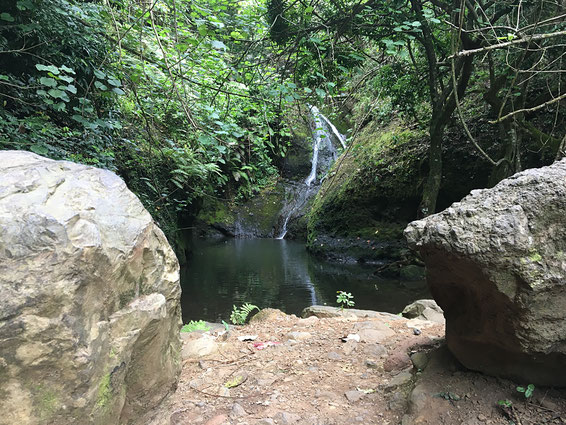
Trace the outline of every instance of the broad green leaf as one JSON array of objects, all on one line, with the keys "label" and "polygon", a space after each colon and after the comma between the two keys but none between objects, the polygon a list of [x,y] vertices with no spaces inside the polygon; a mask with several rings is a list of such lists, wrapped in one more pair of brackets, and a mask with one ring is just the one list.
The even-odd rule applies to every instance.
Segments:
[{"label": "broad green leaf", "polygon": [[20,10],[28,10],[33,8],[33,4],[31,0],[18,0],[16,5],[19,11]]},{"label": "broad green leaf", "polygon": [[78,93],[77,92],[77,90],[75,86],[73,85],[68,85],[64,88],[68,91],[74,94]]},{"label": "broad green leaf", "polygon": [[59,69],[56,67],[52,65],[46,66],[47,65],[37,64],[35,66],[37,70],[41,71],[45,71],[50,72],[55,75],[59,75],[60,73]]},{"label": "broad green leaf", "polygon": [[106,91],[108,89],[106,85],[105,85],[99,81],[95,81],[94,86],[95,84],[95,87],[101,90]]},{"label": "broad green leaf", "polygon": [[102,79],[106,78],[106,74],[103,72],[99,70],[94,70],[94,75],[98,78]]},{"label": "broad green leaf", "polygon": [[11,14],[5,12],[0,14],[0,20],[6,21],[9,22],[14,22],[15,20]]},{"label": "broad green leaf", "polygon": [[40,79],[40,83],[43,85],[54,88],[55,87],[57,86],[57,83],[55,79],[48,77],[41,77]]},{"label": "broad green leaf", "polygon": [[65,72],[66,72],[70,74],[75,74],[75,71],[71,68],[68,67],[64,65],[63,65],[59,68]]},{"label": "broad green leaf", "polygon": [[121,86],[121,82],[115,78],[109,77],[107,81],[108,81],[108,83],[116,87],[120,87]]},{"label": "broad green leaf", "polygon": [[50,89],[48,92],[48,94],[52,97],[60,99],[64,99],[63,98],[65,94],[62,90],[56,89]]},{"label": "broad green leaf", "polygon": [[112,87],[112,92],[113,92],[119,95],[124,95],[125,93],[121,88],[115,87],[113,89]]}]

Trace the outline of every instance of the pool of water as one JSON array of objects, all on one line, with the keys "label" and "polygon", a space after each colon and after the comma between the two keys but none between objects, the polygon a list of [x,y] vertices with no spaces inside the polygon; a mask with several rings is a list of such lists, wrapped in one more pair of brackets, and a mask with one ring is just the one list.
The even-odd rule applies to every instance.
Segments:
[{"label": "pool of water", "polygon": [[263,308],[270,307],[280,309],[286,313],[299,315],[303,308],[315,304],[336,305],[336,292],[340,290],[352,293],[357,308],[399,313],[404,306],[417,299],[429,297],[425,282],[401,282],[397,280],[382,280],[373,275],[374,267],[365,267],[358,265],[343,265],[324,262],[310,255],[303,244],[286,240],[258,239],[227,239],[218,241],[198,241],[194,243],[193,254],[188,263],[181,271],[183,322],[202,319],[213,322],[228,321],[233,306],[248,302]]}]

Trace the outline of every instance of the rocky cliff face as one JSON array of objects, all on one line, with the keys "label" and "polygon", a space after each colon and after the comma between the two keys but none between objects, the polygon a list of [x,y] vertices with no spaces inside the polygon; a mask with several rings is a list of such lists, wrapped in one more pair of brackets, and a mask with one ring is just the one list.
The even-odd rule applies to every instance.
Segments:
[{"label": "rocky cliff face", "polygon": [[445,313],[447,341],[450,349],[465,366],[491,374],[513,377],[529,383],[562,386],[566,386],[566,260],[566,159],[548,167],[527,170],[501,182],[492,189],[474,191],[460,202],[440,213],[410,224],[405,232],[410,245],[421,253],[427,265],[427,278],[432,294]]},{"label": "rocky cliff face", "polygon": [[0,424],[111,424],[144,423],[143,417],[175,387],[180,369],[180,295],[178,263],[163,234],[135,196],[114,173],[68,162],[49,160],[27,152],[6,151],[0,153],[0,291],[2,295],[0,313]]}]

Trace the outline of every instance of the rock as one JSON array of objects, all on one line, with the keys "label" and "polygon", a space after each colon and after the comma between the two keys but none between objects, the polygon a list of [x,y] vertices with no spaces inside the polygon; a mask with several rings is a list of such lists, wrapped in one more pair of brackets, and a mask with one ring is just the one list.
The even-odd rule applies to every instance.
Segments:
[{"label": "rock", "polygon": [[298,422],[301,418],[299,415],[287,412],[280,412],[275,415],[274,419],[279,424],[286,425],[290,425]]},{"label": "rock", "polygon": [[175,388],[180,370],[180,294],[178,262],[165,237],[140,202],[119,177],[108,171],[64,161],[53,161],[28,152],[4,151],[0,153],[0,234],[0,351],[8,366],[0,369],[2,396],[0,400],[1,424],[55,423],[59,425],[83,423],[104,424],[145,423],[144,415],[154,408]]},{"label": "rock", "polygon": [[426,367],[428,363],[428,357],[426,353],[424,352],[418,352],[410,355],[410,358],[416,370],[424,370]]},{"label": "rock", "polygon": [[429,398],[428,389],[424,384],[418,383],[415,387],[411,393],[409,397],[409,412],[415,415],[424,410],[429,402]]},{"label": "rock", "polygon": [[356,341],[351,340],[342,345],[343,349],[345,355],[348,356],[354,352],[355,351],[358,344]]},{"label": "rock", "polygon": [[228,422],[228,418],[227,415],[223,414],[219,414],[208,420],[204,425],[220,425],[224,424]]},{"label": "rock", "polygon": [[290,339],[298,341],[302,341],[311,338],[311,333],[307,332],[302,332],[292,331],[294,332],[290,332],[287,334],[287,338]]},{"label": "rock", "polygon": [[407,320],[406,325],[409,328],[415,330],[414,335],[420,335],[422,330],[436,326],[440,325],[439,324],[438,322],[434,322],[426,320],[418,319],[414,318],[416,319],[411,319]]},{"label": "rock", "polygon": [[300,326],[313,326],[317,324],[319,320],[319,318],[315,316],[309,316],[311,317],[303,318],[299,319],[297,325]]},{"label": "rock", "polygon": [[342,359],[342,357],[339,353],[332,351],[327,354],[327,357],[331,360],[338,361]]},{"label": "rock", "polygon": [[336,307],[314,305],[303,309],[301,315],[303,318],[307,318],[311,316],[315,316],[319,318],[345,317],[354,318],[378,318],[386,320],[403,320],[395,314],[374,311],[370,310],[350,309],[343,309]]},{"label": "rock", "polygon": [[360,342],[364,342],[370,344],[374,344],[383,342],[387,338],[391,336],[395,335],[395,332],[384,323],[380,321],[370,321],[357,323],[356,322],[355,329],[360,338]]},{"label": "rock", "polygon": [[411,361],[407,353],[403,350],[398,350],[393,352],[388,356],[384,362],[383,367],[386,372],[399,371],[411,366]]},{"label": "rock", "polygon": [[544,168],[527,170],[502,181],[492,189],[475,190],[460,202],[442,212],[412,223],[406,228],[405,235],[410,245],[419,251],[427,266],[427,277],[433,296],[444,311],[446,319],[446,337],[449,348],[465,367],[493,375],[510,377],[523,382],[552,386],[566,386],[564,367],[566,361],[566,213],[566,159]]},{"label": "rock", "polygon": [[237,403],[235,403],[232,405],[230,417],[238,418],[247,415],[247,413],[241,405]]},{"label": "rock", "polygon": [[402,391],[394,391],[391,395],[391,397],[388,403],[388,409],[391,410],[402,411],[402,412],[406,411],[407,405],[407,399],[406,394]]},{"label": "rock", "polygon": [[380,386],[386,391],[392,391],[404,386],[408,384],[412,381],[413,376],[411,372],[407,370],[405,370],[392,377],[387,383]]},{"label": "rock", "polygon": [[377,344],[366,344],[364,348],[364,351],[367,355],[372,356],[376,358],[379,358],[387,354],[387,350],[383,345]]},{"label": "rock", "polygon": [[418,300],[407,306],[405,308],[402,313],[403,317],[411,319],[416,319],[429,321],[444,324],[445,320],[443,313],[443,311],[437,304],[434,300],[422,299],[423,300]]},{"label": "rock", "polygon": [[365,395],[363,392],[355,390],[353,390],[345,392],[345,396],[349,402],[354,403],[358,401]]},{"label": "rock", "polygon": [[273,425],[276,423],[270,418],[263,418],[256,422],[257,425]]},{"label": "rock", "polygon": [[198,358],[207,356],[214,353],[218,352],[218,344],[212,336],[204,334],[199,338],[194,338],[186,340],[183,345],[182,352],[182,359],[193,358]]},{"label": "rock", "polygon": [[378,368],[378,364],[374,360],[368,359],[365,362],[366,367],[373,369],[374,369]]},{"label": "rock", "polygon": [[291,317],[280,310],[271,308],[265,308],[258,312],[250,319],[250,323],[262,322],[266,322],[286,320]]}]

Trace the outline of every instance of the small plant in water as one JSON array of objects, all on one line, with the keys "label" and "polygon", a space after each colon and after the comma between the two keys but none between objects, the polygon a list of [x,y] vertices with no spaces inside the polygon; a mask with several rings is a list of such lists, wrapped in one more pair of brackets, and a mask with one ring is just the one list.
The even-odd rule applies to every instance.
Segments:
[{"label": "small plant in water", "polygon": [[346,307],[352,307],[356,304],[353,300],[353,295],[344,291],[337,291],[337,297],[336,301],[340,306],[342,310]]},{"label": "small plant in water", "polygon": [[530,384],[526,387],[518,386],[516,389],[519,393],[523,393],[525,398],[528,399],[533,395],[535,389],[535,385],[534,384]]},{"label": "small plant in water", "polygon": [[256,309],[260,311],[259,307],[258,307],[249,303],[245,303],[239,308],[234,305],[230,318],[231,322],[236,325],[243,325],[251,312]]},{"label": "small plant in water", "polygon": [[201,331],[205,331],[205,332],[210,330],[210,327],[202,320],[196,321],[192,321],[192,320],[187,324],[186,324],[181,328],[181,332],[187,332]]}]

